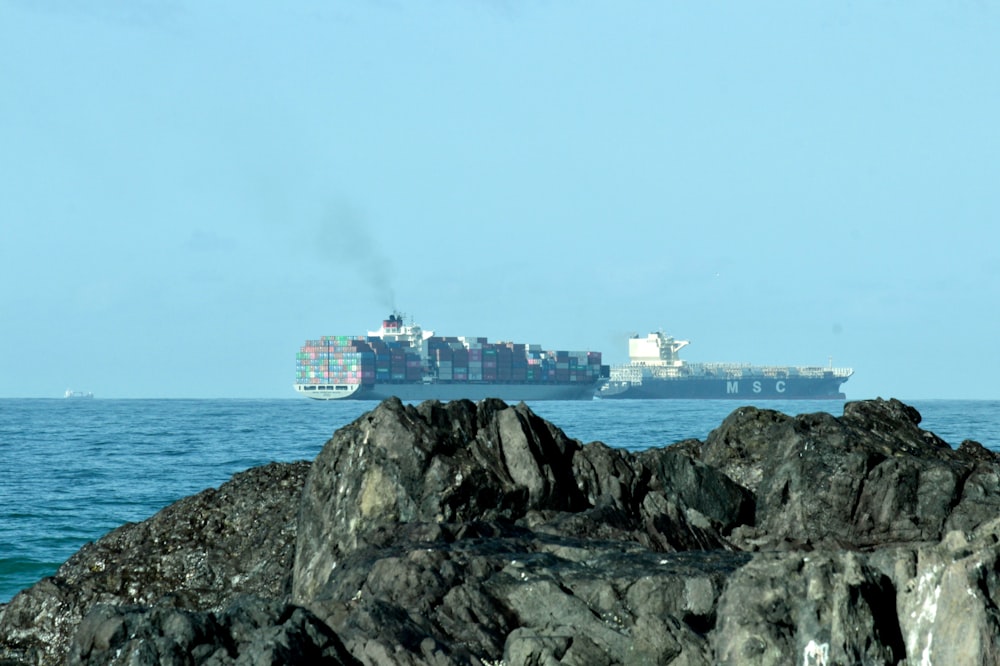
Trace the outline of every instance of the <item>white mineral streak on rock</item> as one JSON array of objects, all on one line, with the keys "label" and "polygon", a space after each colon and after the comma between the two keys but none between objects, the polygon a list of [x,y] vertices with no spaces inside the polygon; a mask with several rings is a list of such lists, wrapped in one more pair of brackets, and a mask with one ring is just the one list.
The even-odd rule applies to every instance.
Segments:
[{"label": "white mineral streak on rock", "polygon": [[927,637],[927,642],[925,647],[921,654],[920,666],[934,666],[931,657],[931,648],[933,637],[933,632],[928,632]]},{"label": "white mineral streak on rock", "polygon": [[911,626],[907,642],[907,649],[910,654],[921,654],[921,666],[930,666],[932,662],[933,625],[936,618],[941,589],[939,573],[944,566],[936,565],[919,577],[917,585],[917,597],[920,601],[917,610],[911,612],[911,616],[915,621]]},{"label": "white mineral streak on rock", "polygon": [[829,657],[829,643],[818,643],[814,640],[810,640],[804,650],[803,666],[827,666]]}]

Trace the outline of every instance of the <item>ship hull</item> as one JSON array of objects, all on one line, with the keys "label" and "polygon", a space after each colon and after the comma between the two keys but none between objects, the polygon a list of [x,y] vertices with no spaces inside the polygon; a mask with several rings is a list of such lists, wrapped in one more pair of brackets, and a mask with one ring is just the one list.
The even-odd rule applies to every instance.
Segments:
[{"label": "ship hull", "polygon": [[594,397],[601,399],[675,399],[738,400],[843,400],[847,397],[839,389],[853,373],[853,369],[816,366],[792,365],[755,365],[747,363],[705,362],[687,363],[677,353],[690,343],[659,331],[651,333],[644,338],[634,335],[629,338],[629,363],[609,368],[608,380],[599,385]]},{"label": "ship hull", "polygon": [[713,378],[679,378],[673,379],[645,378],[642,383],[610,382],[601,387],[594,395],[601,399],[676,399],[791,400],[799,399],[814,400],[844,400],[846,396],[839,390],[844,378],[834,376],[813,378],[799,378],[791,377],[782,379],[766,378],[735,379]]},{"label": "ship hull", "polygon": [[488,398],[498,398],[508,402],[558,400],[589,400],[594,397],[595,384],[535,384],[467,383],[392,383],[386,384],[358,385],[338,390],[334,388],[296,386],[296,390],[307,397],[319,400],[358,400],[381,401],[393,396],[405,401],[439,400],[446,401],[465,399],[479,401]]}]

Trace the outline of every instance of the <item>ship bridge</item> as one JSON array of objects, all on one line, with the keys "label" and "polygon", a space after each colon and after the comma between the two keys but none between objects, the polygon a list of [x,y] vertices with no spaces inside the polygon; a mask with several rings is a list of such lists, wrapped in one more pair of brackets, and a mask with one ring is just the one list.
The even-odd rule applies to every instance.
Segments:
[{"label": "ship bridge", "polygon": [[419,325],[404,323],[404,316],[397,312],[393,312],[388,319],[383,320],[381,328],[377,331],[368,331],[369,338],[379,338],[388,343],[402,343],[419,349],[421,342],[434,335],[433,331],[423,331]]},{"label": "ship bridge", "polygon": [[637,334],[629,339],[629,358],[632,363],[651,366],[669,366],[678,367],[684,364],[678,354],[679,350],[688,345],[690,341],[682,340],[676,340],[673,336],[669,336],[661,332],[649,333],[645,338],[639,338]]}]

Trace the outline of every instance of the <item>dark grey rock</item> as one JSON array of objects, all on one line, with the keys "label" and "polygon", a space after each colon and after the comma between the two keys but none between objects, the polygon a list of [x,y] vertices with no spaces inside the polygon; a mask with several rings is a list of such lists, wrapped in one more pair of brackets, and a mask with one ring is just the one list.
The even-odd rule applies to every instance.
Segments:
[{"label": "dark grey rock", "polygon": [[691,658],[707,655],[707,643],[703,635],[715,622],[714,607],[729,574],[750,559],[746,554],[725,552],[660,554],[640,546],[535,534],[515,528],[484,539],[469,533],[463,539],[447,534],[437,541],[412,541],[414,533],[401,534],[398,540],[376,549],[354,551],[342,561],[343,574],[334,577],[310,606],[335,629],[349,650],[364,663],[424,664],[426,644],[436,647],[436,664],[492,663],[503,657],[505,663],[521,663],[507,653],[524,654],[553,649],[553,638],[568,638],[575,648],[568,653],[572,657],[585,647],[589,659],[600,653],[599,663],[662,663],[684,652]]},{"label": "dark grey rock", "polygon": [[895,591],[891,579],[865,561],[865,556],[852,552],[832,553],[761,553],[731,576],[719,601],[717,611],[720,620],[711,633],[710,641],[715,664],[755,664],[779,666],[785,664],[897,664],[907,655],[895,607]]},{"label": "dark grey rock", "polygon": [[726,547],[722,532],[752,513],[750,493],[702,463],[662,451],[637,459],[633,455],[598,445],[583,446],[531,412],[524,404],[512,407],[499,401],[435,403],[427,402],[415,407],[390,400],[336,433],[316,458],[303,494],[296,553],[294,599],[305,605],[317,595],[349,552],[365,546],[389,525],[472,521],[517,521],[535,531],[576,537],[617,538],[664,551]]},{"label": "dark grey rock", "polygon": [[[752,513],[750,493],[698,461],[663,450],[638,457],[597,444],[583,446],[521,405],[511,407],[500,401],[427,403],[414,407],[390,399],[335,435],[315,460],[302,496],[293,599],[324,618],[362,662],[459,664],[499,658],[507,649],[507,636],[517,630],[522,652],[587,623],[588,642],[575,641],[561,659],[587,660],[599,652],[613,663],[635,663],[641,651],[655,662],[672,650],[704,653],[704,640],[677,619],[672,647],[663,647],[664,618],[655,618],[610,597],[626,599],[640,556],[694,548],[727,549],[722,532]],[[723,570],[713,563],[711,572],[673,572],[658,564],[646,579],[645,599],[680,595],[693,580],[702,580],[702,596],[721,590]],[[713,622],[710,600],[700,608],[677,611],[702,626]],[[591,578],[608,586],[601,594],[589,591]],[[656,628],[655,635],[641,636],[641,627]],[[617,583],[607,582],[615,570]]]},{"label": "dark grey rock", "polygon": [[795,417],[748,407],[737,409],[703,442],[691,440],[637,454],[573,440],[526,408],[493,400],[408,406],[390,399],[333,435],[313,464],[271,465],[246,472],[219,488],[180,501],[141,524],[125,526],[83,549],[58,571],[0,608],[0,664],[232,664],[316,663],[381,665],[668,664],[999,663],[1000,654],[1000,465],[998,455],[969,440],[954,449],[919,427],[919,412],[895,400],[848,403],[841,418],[822,413]]},{"label": "dark grey rock", "polygon": [[754,530],[740,530],[735,540],[747,548],[879,547],[895,543],[940,540],[949,529],[969,530],[1000,513],[996,456],[971,442],[955,450],[933,434],[919,429],[920,415],[913,408],[893,399],[846,403],[842,419],[824,413],[792,416],[746,406],[735,411],[700,445],[687,445],[684,450],[754,492],[756,502]]},{"label": "dark grey rock", "polygon": [[343,555],[364,544],[368,534],[382,526],[399,523],[505,519],[514,521],[533,508],[584,508],[585,502],[571,475],[571,457],[580,445],[534,415],[523,405],[513,409],[499,401],[437,403],[428,401],[414,408],[392,398],[336,433],[317,458],[303,493],[295,566],[294,593],[297,599],[310,599],[326,581]]},{"label": "dark grey rock", "polygon": [[309,463],[268,464],[236,475],[228,483],[176,502],[144,522],[125,525],[81,549],[57,570],[56,574],[17,594],[0,612],[0,657],[36,664],[63,664],[74,628],[94,605],[157,606],[201,611],[222,606],[238,596],[250,594],[273,599],[284,599],[289,591],[298,505]]},{"label": "dark grey rock", "polygon": [[350,655],[332,631],[305,609],[245,596],[219,613],[193,611],[161,606],[149,608],[96,605],[85,616],[71,644],[68,664],[83,666],[143,664],[187,666],[193,664],[208,666],[238,665],[255,666],[302,665],[354,666],[359,663]]}]

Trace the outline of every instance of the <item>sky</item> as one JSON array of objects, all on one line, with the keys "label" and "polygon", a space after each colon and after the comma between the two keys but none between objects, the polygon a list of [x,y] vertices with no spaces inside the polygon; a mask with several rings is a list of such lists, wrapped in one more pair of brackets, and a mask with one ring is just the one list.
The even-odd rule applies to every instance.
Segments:
[{"label": "sky", "polygon": [[365,334],[394,310],[435,333],[537,343],[548,349],[599,350],[608,364],[627,361],[627,335],[661,330],[692,343],[681,352],[686,360],[853,367],[847,399],[1000,399],[1000,121],[1000,5],[990,2],[720,2],[504,0],[366,1],[0,0],[0,397],[59,397],[68,388],[93,392],[100,398],[293,398],[295,353],[308,337]]}]

